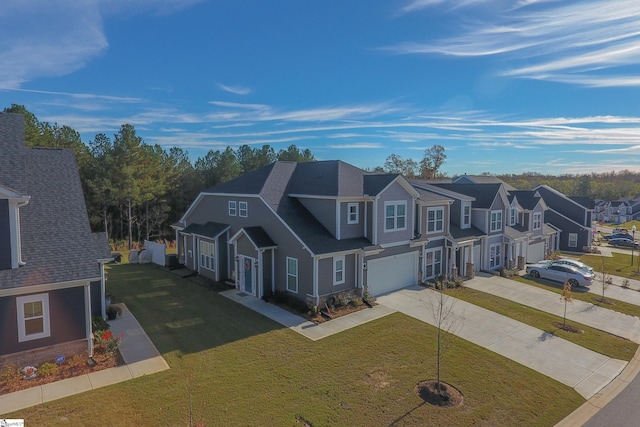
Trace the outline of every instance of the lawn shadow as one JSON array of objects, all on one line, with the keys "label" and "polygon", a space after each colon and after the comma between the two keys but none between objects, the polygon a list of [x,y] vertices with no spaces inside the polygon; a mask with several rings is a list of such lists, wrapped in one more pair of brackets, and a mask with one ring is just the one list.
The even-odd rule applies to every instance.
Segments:
[{"label": "lawn shadow", "polygon": [[391,427],[397,425],[405,418],[410,415],[415,411],[423,406],[427,404],[427,403],[428,402],[424,401],[422,403],[418,404],[418,405],[399,417],[392,421],[389,425],[389,427]]},{"label": "lawn shadow", "polygon": [[184,354],[196,353],[265,333],[284,328],[285,327],[221,295],[210,287],[200,286],[187,278],[183,278],[155,265],[122,264],[110,267],[108,275],[107,292],[114,295],[114,302],[122,302],[126,304],[153,342],[160,353],[164,354],[174,351]]}]

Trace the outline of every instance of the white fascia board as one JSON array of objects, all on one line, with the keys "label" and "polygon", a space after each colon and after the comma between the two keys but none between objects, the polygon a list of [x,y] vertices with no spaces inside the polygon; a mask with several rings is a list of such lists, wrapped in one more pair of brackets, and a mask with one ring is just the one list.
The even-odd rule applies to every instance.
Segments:
[{"label": "white fascia board", "polygon": [[0,289],[0,297],[12,296],[53,291],[61,289],[71,288],[75,287],[86,286],[95,281],[100,281],[102,277],[98,276],[97,277],[81,280],[62,282],[28,286],[24,286],[5,289]]}]

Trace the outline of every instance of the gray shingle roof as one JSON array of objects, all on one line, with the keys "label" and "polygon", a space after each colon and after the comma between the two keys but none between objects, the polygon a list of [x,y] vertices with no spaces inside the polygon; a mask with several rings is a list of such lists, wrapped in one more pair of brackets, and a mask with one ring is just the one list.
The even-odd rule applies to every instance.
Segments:
[{"label": "gray shingle roof", "polygon": [[248,227],[243,228],[244,231],[258,249],[265,248],[273,247],[277,246],[276,244],[262,227],[258,226]]},{"label": "gray shingle roof", "polygon": [[209,222],[202,224],[192,223],[183,230],[183,233],[189,234],[193,234],[213,239],[217,237],[230,228],[230,225],[213,222]]},{"label": "gray shingle roof", "polygon": [[[91,232],[77,165],[73,152],[69,150],[28,148],[24,147],[24,133],[22,116],[0,114],[0,164],[0,185],[13,188],[31,197],[30,203],[20,209],[20,223],[23,261],[27,264],[19,268],[0,271],[0,289],[80,280],[95,279],[100,276],[98,260],[110,257],[110,251],[105,238]],[[21,138],[21,149],[16,138]],[[18,121],[23,130],[18,130]],[[5,156],[5,151],[11,155]]]},{"label": "gray shingle roof", "polygon": [[473,206],[475,208],[489,209],[496,198],[502,184],[449,184],[437,183],[436,186],[441,188],[474,197],[475,199]]},{"label": "gray shingle roof", "polygon": [[[356,249],[370,245],[370,240],[363,238],[338,240],[294,197],[289,194],[300,194],[335,197],[346,196],[363,196],[367,173],[340,161],[335,161],[300,163],[279,161],[233,180],[208,189],[205,193],[240,194],[251,194],[260,195],[263,199],[293,231],[313,253],[318,254]],[[380,175],[380,182],[391,182],[388,175]],[[359,183],[360,187],[358,194],[353,183]],[[338,177],[329,177],[330,172],[338,173]],[[364,176],[359,182],[357,175]],[[321,181],[322,185],[317,184]]]},{"label": "gray shingle roof", "polygon": [[539,203],[541,199],[540,195],[536,196],[537,192],[532,190],[519,190],[517,191],[510,191],[509,194],[511,196],[515,196],[517,199],[519,204],[525,209],[529,210],[533,210],[538,203]]}]

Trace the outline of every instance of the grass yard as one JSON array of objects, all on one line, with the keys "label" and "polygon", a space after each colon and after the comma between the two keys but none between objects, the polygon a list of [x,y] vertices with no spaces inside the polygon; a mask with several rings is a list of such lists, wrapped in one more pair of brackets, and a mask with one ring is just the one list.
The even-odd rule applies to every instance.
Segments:
[{"label": "grass yard", "polygon": [[610,357],[627,361],[632,359],[638,347],[636,343],[579,323],[567,320],[567,324],[572,325],[584,331],[582,334],[572,333],[553,326],[553,322],[563,323],[563,318],[496,296],[469,288],[463,288],[458,290],[447,292],[451,296],[468,302],[519,321],[526,324],[542,330],[591,350]]},{"label": "grass yard", "polygon": [[183,426],[201,422],[207,426],[300,426],[302,418],[314,426],[409,426],[428,425],[483,426],[506,425],[552,426],[583,403],[584,399],[574,390],[503,357],[458,338],[444,356],[442,378],[464,392],[464,405],[456,408],[435,408],[423,403],[412,391],[416,383],[435,376],[435,328],[398,313],[316,342],[311,341],[205,288],[151,265],[123,265],[110,267],[108,286],[116,301],[126,303],[171,366],[171,370],[92,391],[6,415],[10,418],[25,418],[27,425],[102,426]]}]

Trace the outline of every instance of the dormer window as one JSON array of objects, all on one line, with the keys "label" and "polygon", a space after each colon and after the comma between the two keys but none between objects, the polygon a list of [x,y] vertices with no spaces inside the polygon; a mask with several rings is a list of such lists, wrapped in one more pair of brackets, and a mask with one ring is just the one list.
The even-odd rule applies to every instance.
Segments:
[{"label": "dormer window", "polygon": [[492,232],[501,231],[502,229],[502,211],[496,210],[491,212],[490,231]]},{"label": "dormer window", "polygon": [[462,206],[462,215],[461,228],[466,228],[470,227],[471,223],[471,205],[468,203],[464,203]]},{"label": "dormer window", "polygon": [[517,223],[517,210],[515,207],[511,207],[510,210],[510,220],[509,225],[512,226],[516,225]]},{"label": "dormer window", "polygon": [[357,224],[359,221],[359,207],[358,203],[348,203],[348,216],[347,223],[350,224]]},{"label": "dormer window", "polygon": [[21,241],[20,232],[20,215],[19,208],[29,203],[30,197],[21,195],[0,185],[0,270],[16,268],[25,264],[22,259]]}]

